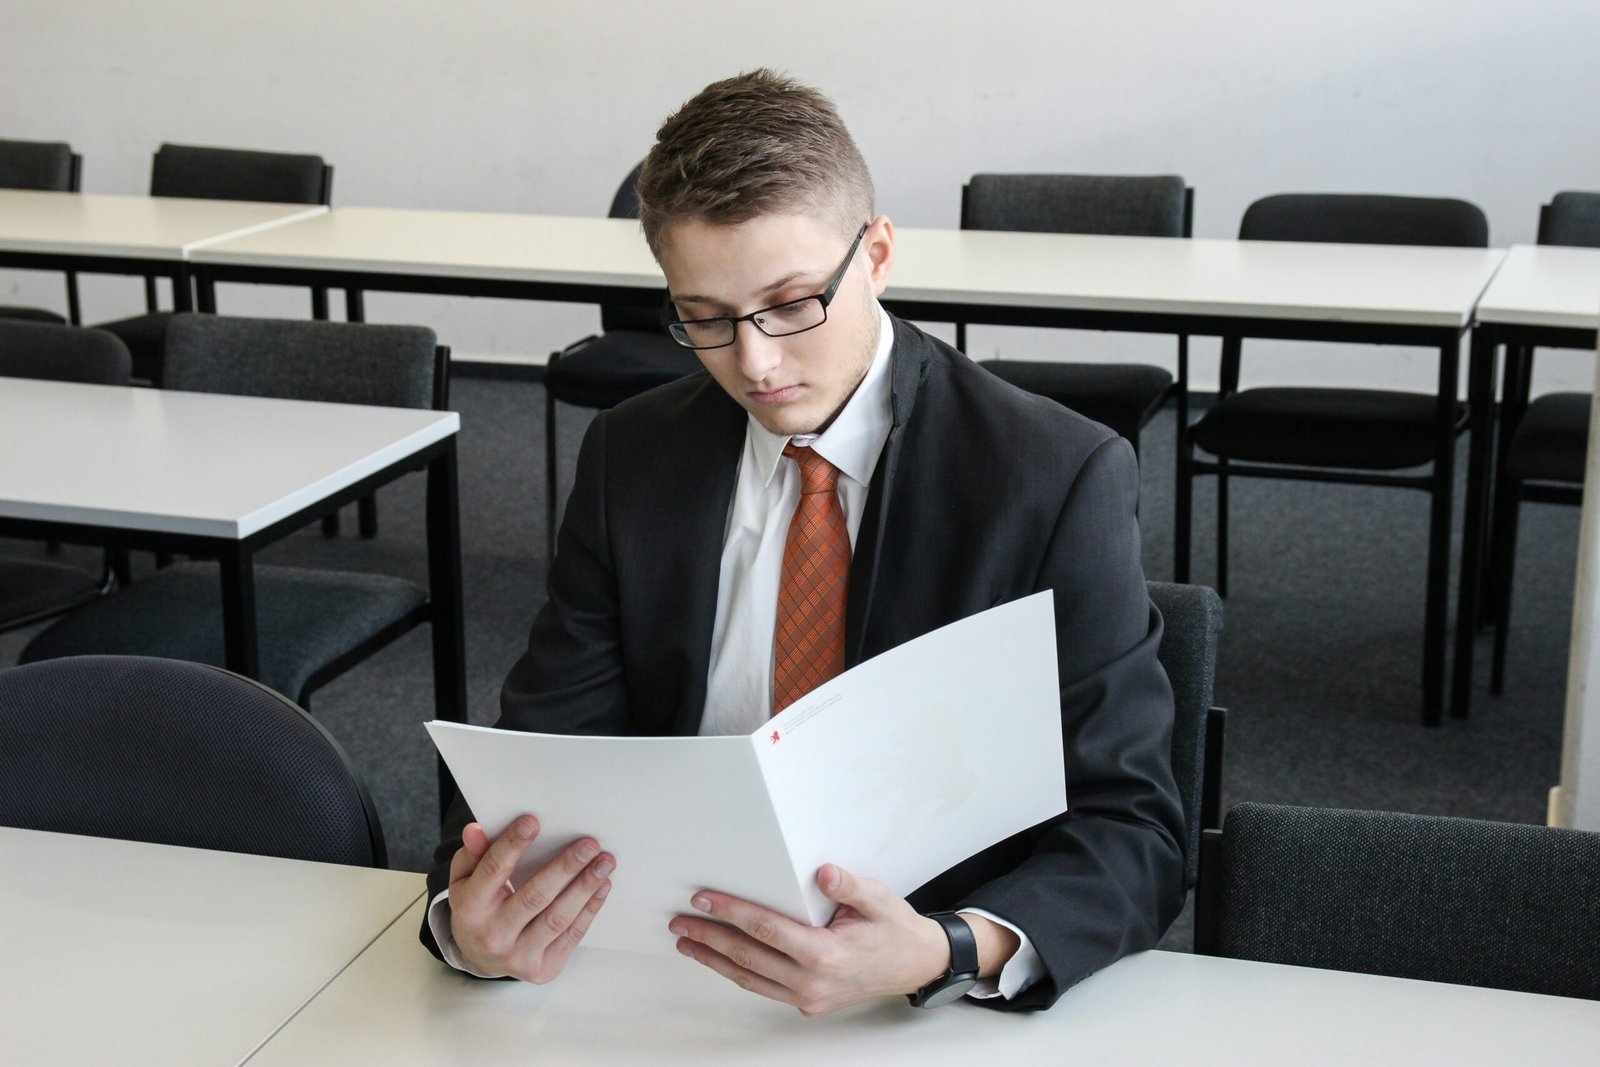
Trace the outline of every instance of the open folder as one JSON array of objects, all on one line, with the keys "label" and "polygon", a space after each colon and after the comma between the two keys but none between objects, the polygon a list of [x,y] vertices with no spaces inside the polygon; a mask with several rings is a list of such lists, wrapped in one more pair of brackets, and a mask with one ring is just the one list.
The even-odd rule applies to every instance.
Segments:
[{"label": "open folder", "polygon": [[430,721],[426,727],[478,820],[493,838],[525,811],[537,815],[542,830],[511,878],[516,886],[576,837],[591,835],[618,858],[612,891],[586,937],[585,945],[670,954],[677,939],[666,930],[672,917],[689,911],[692,893],[706,887],[749,899],[811,925],[826,925],[836,907],[816,888],[815,871],[827,861],[906,893],[984,848],[1067,809],[1052,598],[1042,592],[958,621],[870,659],[808,694],[746,736],[645,738],[534,734]]}]

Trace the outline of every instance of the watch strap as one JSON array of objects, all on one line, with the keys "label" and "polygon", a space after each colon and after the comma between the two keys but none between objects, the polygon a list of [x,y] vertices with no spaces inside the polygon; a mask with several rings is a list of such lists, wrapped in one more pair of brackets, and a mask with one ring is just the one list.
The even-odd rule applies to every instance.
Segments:
[{"label": "watch strap", "polygon": [[[945,973],[908,997],[911,1004],[918,1007],[931,1007],[961,996],[977,982],[979,973],[979,954],[975,935],[965,919],[953,911],[931,912],[926,917],[939,923],[946,935],[950,948],[950,966]],[[941,997],[948,990],[951,994]]]}]

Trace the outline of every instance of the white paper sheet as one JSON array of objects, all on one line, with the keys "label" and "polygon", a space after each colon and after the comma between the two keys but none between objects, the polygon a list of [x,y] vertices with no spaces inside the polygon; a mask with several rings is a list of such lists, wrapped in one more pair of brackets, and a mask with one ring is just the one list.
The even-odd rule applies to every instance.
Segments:
[{"label": "white paper sheet", "polygon": [[812,925],[825,925],[835,908],[815,886],[815,869],[829,861],[905,893],[978,851],[1066,809],[1052,598],[1041,592],[951,624],[867,661],[802,698],[750,736],[642,738],[546,735],[433,722],[425,725],[475,814],[493,837],[524,811],[537,815],[543,829],[511,880],[516,884],[578,836],[591,835],[618,858],[612,892],[584,943],[607,948],[670,954],[676,941],[666,928],[697,889],[710,888],[745,897]]}]

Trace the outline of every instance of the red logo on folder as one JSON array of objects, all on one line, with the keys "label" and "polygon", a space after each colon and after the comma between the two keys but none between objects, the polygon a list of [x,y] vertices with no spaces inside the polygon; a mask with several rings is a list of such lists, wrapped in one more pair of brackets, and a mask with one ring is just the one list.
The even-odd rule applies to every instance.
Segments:
[{"label": "red logo on folder", "polygon": [[779,731],[774,730],[770,736],[771,742],[775,744],[780,740],[780,735]]}]

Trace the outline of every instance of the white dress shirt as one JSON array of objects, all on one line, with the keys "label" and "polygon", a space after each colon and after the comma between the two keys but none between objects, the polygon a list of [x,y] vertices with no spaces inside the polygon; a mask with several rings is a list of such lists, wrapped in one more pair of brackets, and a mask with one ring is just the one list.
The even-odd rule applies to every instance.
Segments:
[{"label": "white dress shirt", "polygon": [[[880,307],[880,334],[873,360],[860,385],[824,432],[790,437],[772,434],[750,416],[722,551],[706,704],[700,727],[701,736],[750,734],[770,717],[772,708],[773,654],[778,594],[787,532],[800,497],[801,477],[796,463],[783,461],[784,446],[812,447],[841,472],[837,483],[853,551],[866,503],[872,475],[892,425],[890,363],[894,325]],[[1014,996],[1042,976],[1043,965],[1026,935],[1009,922],[981,909],[964,909],[1010,928],[1022,942],[997,978],[982,980],[970,995],[977,997]],[[430,907],[429,924],[444,957],[454,967],[478,974],[462,960],[449,931],[447,890],[436,897]]]}]

